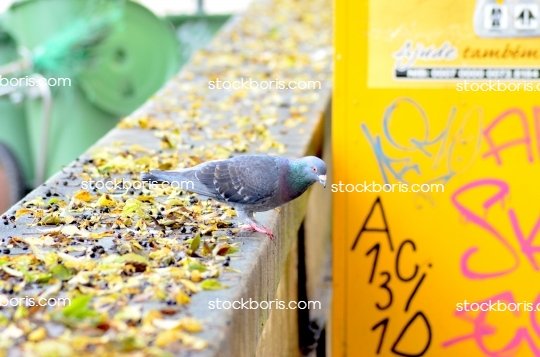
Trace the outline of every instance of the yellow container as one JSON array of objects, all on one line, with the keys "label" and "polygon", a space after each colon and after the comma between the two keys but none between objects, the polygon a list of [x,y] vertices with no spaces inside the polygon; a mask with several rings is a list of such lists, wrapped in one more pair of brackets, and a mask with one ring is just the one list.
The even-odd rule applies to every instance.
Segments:
[{"label": "yellow container", "polygon": [[540,137],[540,1],[453,0],[421,1],[359,0],[336,0],[335,43],[335,85],[333,105],[334,205],[334,293],[332,327],[332,356],[540,356],[540,261]]}]

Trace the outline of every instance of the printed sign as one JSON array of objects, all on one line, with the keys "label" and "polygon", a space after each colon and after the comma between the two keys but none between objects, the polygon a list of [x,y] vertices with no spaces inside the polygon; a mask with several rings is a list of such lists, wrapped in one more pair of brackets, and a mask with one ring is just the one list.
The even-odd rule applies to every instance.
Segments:
[{"label": "printed sign", "polygon": [[450,88],[455,86],[455,82],[467,80],[535,80],[540,81],[540,50],[535,39],[540,37],[540,27],[539,18],[540,0],[506,0],[501,2],[493,0],[465,1],[458,2],[444,1],[419,2],[411,7],[410,2],[393,2],[387,0],[369,2],[368,59],[368,86],[372,88]]},{"label": "printed sign", "polygon": [[[540,168],[540,97],[538,91],[540,64],[540,38],[526,31],[538,25],[538,3],[534,1],[480,1],[452,0],[398,2],[387,0],[337,0],[335,80],[333,111],[334,197],[333,237],[334,291],[332,322],[333,356],[398,356],[475,357],[540,356]],[[466,90],[467,85],[485,84],[484,90]],[[524,36],[506,36],[517,31]]]}]

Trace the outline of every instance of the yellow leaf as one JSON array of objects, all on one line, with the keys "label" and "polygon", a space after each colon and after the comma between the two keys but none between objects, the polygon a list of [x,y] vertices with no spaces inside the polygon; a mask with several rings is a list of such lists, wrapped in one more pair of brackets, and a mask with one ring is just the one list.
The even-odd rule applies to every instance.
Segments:
[{"label": "yellow leaf", "polygon": [[191,318],[186,318],[182,320],[182,325],[181,325],[183,329],[189,332],[193,332],[193,333],[202,331],[202,326],[201,322],[195,319]]},{"label": "yellow leaf", "polygon": [[58,212],[54,212],[45,216],[40,220],[39,224],[44,225],[58,225],[62,223],[62,221]]},{"label": "yellow leaf", "polygon": [[126,201],[126,202],[124,207],[122,211],[122,216],[127,216],[134,213],[138,215],[142,212],[142,202],[136,199],[131,198]]},{"label": "yellow leaf", "polygon": [[171,206],[184,206],[187,204],[187,200],[179,198],[180,197],[175,197],[167,199],[166,204],[170,205]]},{"label": "yellow leaf", "polygon": [[130,151],[137,152],[146,153],[150,152],[150,150],[141,146],[142,145],[136,144],[134,144],[130,146]]},{"label": "yellow leaf", "polygon": [[97,202],[97,206],[102,207],[115,207],[116,205],[116,203],[113,197],[112,197],[108,194],[103,194],[105,195],[101,195]]},{"label": "yellow leaf", "polygon": [[17,219],[21,216],[32,213],[32,214],[35,213],[34,210],[28,209],[24,209],[24,208],[16,211],[15,218]]},{"label": "yellow leaf", "polygon": [[206,348],[208,344],[209,343],[205,340],[180,331],[178,331],[176,335],[178,339],[179,339],[183,342],[182,343],[190,347],[195,350],[202,350]]},{"label": "yellow leaf", "polygon": [[182,291],[175,295],[175,301],[180,305],[189,304],[191,299],[190,298],[184,291]]},{"label": "yellow leaf", "polygon": [[228,286],[221,284],[218,280],[214,279],[207,279],[200,283],[201,288],[205,290],[218,290],[228,288]]},{"label": "yellow leaf", "polygon": [[91,181],[92,179],[92,178],[87,172],[83,172],[79,174],[74,175],[78,177],[79,177],[84,181]]},{"label": "yellow leaf", "polygon": [[180,281],[186,288],[192,292],[199,292],[200,290],[195,283],[192,282],[186,279],[181,279]]},{"label": "yellow leaf", "polygon": [[40,327],[35,330],[31,331],[28,335],[28,340],[34,342],[40,341],[44,339],[46,336],[46,331],[44,327]]},{"label": "yellow leaf", "polygon": [[196,282],[198,282],[202,280],[201,272],[197,270],[193,270],[191,273],[191,281]]},{"label": "yellow leaf", "polygon": [[33,200],[29,201],[25,203],[24,204],[25,207],[33,206],[40,207],[45,207],[47,204],[44,202],[42,197],[40,195]]},{"label": "yellow leaf", "polygon": [[71,356],[76,355],[72,348],[68,343],[50,339],[47,339],[42,341],[38,342],[34,345],[30,345],[31,351],[30,355],[44,357],[52,356],[63,357]]},{"label": "yellow leaf", "polygon": [[121,256],[121,261],[125,263],[136,263],[144,265],[149,265],[149,261],[146,257],[133,253],[129,253]]},{"label": "yellow leaf", "polygon": [[208,234],[209,233],[217,230],[218,229],[217,224],[215,224],[211,226],[205,226],[201,224],[200,223],[199,227],[201,230],[201,234],[204,235]]},{"label": "yellow leaf", "polygon": [[90,233],[88,234],[88,238],[93,239],[101,239],[105,237],[112,236],[114,236],[114,232],[110,231],[104,231],[106,232],[94,233]]},{"label": "yellow leaf", "polygon": [[158,250],[154,251],[149,254],[150,259],[160,261],[168,257],[174,256],[174,253],[169,248],[165,247]]},{"label": "yellow leaf", "polygon": [[[143,251],[144,249],[138,241],[132,240],[129,242],[132,246],[133,247],[139,250],[139,251]],[[114,235],[114,234],[115,233],[111,234]]]},{"label": "yellow leaf", "polygon": [[75,193],[74,198],[81,201],[86,202],[90,202],[95,199],[88,191],[82,190],[80,190]]},{"label": "yellow leaf", "polygon": [[161,348],[166,347],[172,343],[177,341],[178,337],[177,338],[178,331],[172,330],[164,330],[157,334],[154,344],[156,346]]},{"label": "yellow leaf", "polygon": [[194,252],[199,248],[201,241],[201,234],[198,232],[193,239],[190,245],[190,249],[193,253]]},{"label": "yellow leaf", "polygon": [[149,195],[144,195],[140,196],[137,196],[137,199],[140,201],[145,202],[149,202],[153,203],[154,201],[154,197]]},{"label": "yellow leaf", "polygon": [[153,321],[156,319],[161,319],[163,318],[163,314],[158,310],[150,310],[143,318],[142,322],[143,326],[146,326],[153,325]]}]

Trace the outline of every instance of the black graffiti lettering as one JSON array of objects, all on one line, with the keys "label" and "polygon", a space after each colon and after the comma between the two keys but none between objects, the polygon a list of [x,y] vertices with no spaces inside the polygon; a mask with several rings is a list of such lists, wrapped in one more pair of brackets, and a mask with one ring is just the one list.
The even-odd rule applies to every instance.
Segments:
[{"label": "black graffiti lettering", "polygon": [[386,290],[388,293],[388,302],[386,306],[381,306],[377,301],[376,306],[379,310],[384,310],[388,308],[392,305],[393,299],[393,295],[392,290],[388,287],[388,283],[389,283],[391,279],[391,275],[387,272],[385,271],[380,273],[381,276],[386,276],[386,278],[387,278],[385,282],[379,286],[380,288]]},{"label": "black graffiti lettering", "polygon": [[421,278],[419,280],[413,291],[410,296],[406,304],[405,308],[405,312],[407,312],[412,301],[412,300],[417,292],[424,279],[426,276],[426,274],[423,274]]},{"label": "black graffiti lettering", "polygon": [[[386,218],[383,206],[380,197],[377,197],[359,231],[351,248],[352,252],[354,250],[361,236],[365,232],[385,232],[387,236],[390,249],[392,251],[394,250],[391,237]],[[368,223],[370,219],[374,213],[376,206],[380,206],[379,207],[384,225],[384,228],[368,228]]]},{"label": "black graffiti lettering", "polygon": [[[432,336],[431,327],[427,318],[420,310],[405,325],[394,342],[390,350],[393,354],[405,357],[419,357],[424,355],[430,347]],[[384,267],[385,258],[381,261],[381,254],[387,254],[382,250],[384,243],[379,240],[364,254],[367,259],[373,256],[373,260],[368,284],[374,283],[376,275],[384,279],[378,287],[386,292],[386,296],[374,304],[378,310],[387,310],[392,306],[394,299],[394,293],[390,285],[392,278],[392,269],[380,272],[376,271],[381,263]],[[363,233],[368,232],[385,233],[390,252],[394,252],[393,243],[381,198],[377,197],[364,220],[351,247],[351,251],[355,250]],[[406,258],[408,253],[404,253],[408,245],[413,252],[417,251],[416,245],[412,239],[405,239],[399,246],[393,260],[395,274],[398,279],[397,284],[412,282],[421,274],[420,265]],[[427,332],[427,338],[425,342],[418,340],[420,352],[404,352],[404,343],[400,344],[409,329],[415,322],[423,324]],[[376,352],[377,356],[381,354],[386,336],[390,319],[386,317],[371,327],[372,332],[382,329]],[[409,311],[414,299],[426,277],[424,272],[417,281],[405,305],[405,314]],[[382,226],[373,225],[372,221],[382,222]],[[384,350],[389,353],[388,346]],[[375,213],[377,207],[380,213]],[[397,283],[391,282],[393,286]]]},{"label": "black graffiti lettering", "polygon": [[389,320],[389,318],[385,318],[372,327],[372,329],[370,330],[374,331],[380,326],[382,326],[382,331],[377,350],[376,355],[380,354],[384,338]]},{"label": "black graffiti lettering", "polygon": [[408,244],[412,246],[413,251],[416,251],[416,247],[413,241],[409,239],[402,242],[398,249],[395,262],[395,269],[397,277],[401,280],[401,281],[406,282],[413,280],[416,276],[418,272],[419,266],[418,268],[418,264],[415,264],[414,272],[413,273],[410,277],[406,278],[402,276],[400,269],[401,253],[406,244]]},{"label": "black graffiti lettering", "polygon": [[366,253],[366,256],[368,256],[373,252],[375,252],[375,256],[371,273],[369,281],[370,284],[371,282],[372,284],[375,273],[379,255],[380,249],[380,245],[381,244],[377,243]]},{"label": "black graffiti lettering", "polygon": [[[423,356],[428,349],[431,343],[432,335],[431,327],[426,317],[423,312],[419,311],[413,316],[405,326],[394,343],[391,350],[395,354],[406,357],[418,357]],[[423,320],[428,333],[428,337],[424,347],[421,352],[417,353],[409,353],[397,350],[397,346],[405,334],[408,329],[412,324],[420,316]]]}]

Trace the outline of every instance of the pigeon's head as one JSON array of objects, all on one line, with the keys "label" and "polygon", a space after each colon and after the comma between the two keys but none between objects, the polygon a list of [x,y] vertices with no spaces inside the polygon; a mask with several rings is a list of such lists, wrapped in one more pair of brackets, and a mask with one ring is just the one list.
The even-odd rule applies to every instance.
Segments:
[{"label": "pigeon's head", "polygon": [[317,157],[311,156],[306,156],[298,160],[302,162],[305,176],[309,178],[311,182],[320,182],[326,188],[326,181],[327,167],[324,161]]}]

